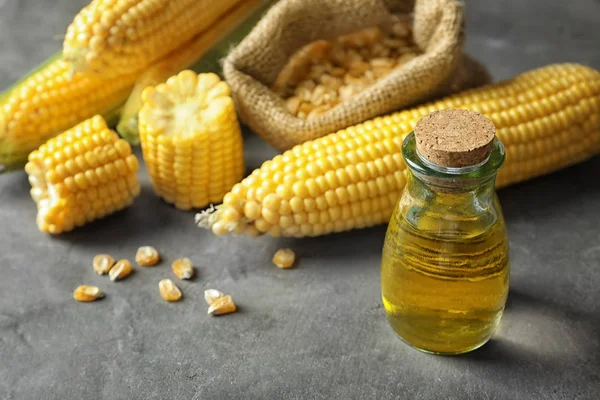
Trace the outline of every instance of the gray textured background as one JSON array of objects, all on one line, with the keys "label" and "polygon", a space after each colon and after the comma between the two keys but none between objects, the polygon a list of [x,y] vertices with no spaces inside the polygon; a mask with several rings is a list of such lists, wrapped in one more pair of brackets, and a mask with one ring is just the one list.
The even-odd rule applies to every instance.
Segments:
[{"label": "gray textured background", "polygon": [[[439,357],[422,354],[401,343],[386,322],[380,302],[379,287],[380,250],[385,231],[384,226],[317,239],[218,238],[194,228],[192,214],[176,211],[153,196],[144,170],[139,173],[145,188],[133,208],[56,239],[40,234],[35,227],[35,211],[24,172],[0,177],[0,399],[326,399],[599,399],[600,383],[600,157],[579,166],[502,191],[500,195],[510,233],[513,271],[509,304],[497,337],[482,349],[462,357]],[[467,49],[488,65],[497,80],[551,62],[576,61],[600,68],[599,0],[562,1],[558,0],[480,0],[468,2]],[[58,49],[62,32],[85,0],[0,0],[0,87],[4,87]],[[199,267],[198,280],[181,285],[186,299],[178,304],[166,304],[157,294],[157,280],[171,275],[167,262],[154,269],[140,269],[126,281],[115,283],[94,274],[89,265],[94,253],[109,252],[118,257],[132,257],[136,248],[144,243],[158,247],[167,260],[188,255]],[[208,318],[202,294],[209,286],[233,293],[241,312],[220,318]],[[98,285],[108,294],[105,300],[92,304],[78,304],[71,299],[73,288],[82,283]],[[280,271],[269,263],[273,252],[284,245],[296,249],[300,259],[296,270]],[[254,137],[247,142],[248,167],[255,167],[275,153]]]}]

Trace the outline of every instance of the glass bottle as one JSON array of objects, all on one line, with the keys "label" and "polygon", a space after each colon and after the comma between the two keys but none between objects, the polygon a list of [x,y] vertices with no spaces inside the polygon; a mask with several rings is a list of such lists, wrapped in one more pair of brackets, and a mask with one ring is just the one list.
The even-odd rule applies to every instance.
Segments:
[{"label": "glass bottle", "polygon": [[487,342],[495,331],[504,309],[509,285],[508,239],[500,205],[494,189],[495,177],[505,158],[505,150],[499,139],[494,136],[488,158],[475,165],[456,168],[436,165],[418,153],[414,131],[405,138],[402,149],[408,169],[406,186],[390,220],[383,251],[381,280],[383,304],[391,326],[405,342],[422,351],[439,354],[458,354],[474,350]]}]

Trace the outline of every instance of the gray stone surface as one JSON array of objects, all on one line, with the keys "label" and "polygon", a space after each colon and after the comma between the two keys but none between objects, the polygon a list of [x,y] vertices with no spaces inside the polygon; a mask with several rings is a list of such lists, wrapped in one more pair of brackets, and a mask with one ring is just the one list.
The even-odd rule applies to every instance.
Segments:
[{"label": "gray stone surface", "polygon": [[[41,234],[35,229],[35,206],[28,196],[28,184],[24,172],[0,176],[0,399],[396,399],[599,399],[600,389],[600,158],[500,192],[510,233],[512,256],[512,286],[507,310],[496,338],[477,352],[459,357],[439,357],[422,354],[405,346],[388,326],[380,303],[379,286],[380,251],[385,231],[384,226],[316,239],[295,240],[266,238],[218,238],[194,228],[192,214],[177,211],[153,196],[145,171],[140,171],[144,192],[131,209],[55,239]],[[489,66],[497,79],[551,62],[578,61],[600,68],[599,34],[600,2],[591,0],[566,1],[552,0],[468,1],[467,48]],[[56,38],[86,0],[0,0],[0,87],[5,87],[60,47]],[[157,295],[157,280],[171,275],[167,262],[155,268],[139,269],[128,280],[116,284],[94,274],[89,265],[93,254],[107,251],[118,257],[132,257],[136,248],[144,243],[158,247],[166,260],[188,255],[199,267],[196,281],[181,284],[186,299],[180,304],[166,304]],[[241,312],[220,318],[207,317],[202,291],[211,286],[234,294]],[[71,299],[72,289],[83,282],[100,286],[108,296],[95,304],[78,304]],[[300,259],[297,270],[281,271],[269,264],[273,252],[284,245],[296,249]],[[247,140],[248,167],[255,167],[275,152],[253,137]]]}]

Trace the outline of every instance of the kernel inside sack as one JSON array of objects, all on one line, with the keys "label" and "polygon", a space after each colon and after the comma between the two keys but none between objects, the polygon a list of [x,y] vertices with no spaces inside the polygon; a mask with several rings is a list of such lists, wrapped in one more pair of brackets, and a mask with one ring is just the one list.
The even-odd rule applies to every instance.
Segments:
[{"label": "kernel inside sack", "polygon": [[294,54],[275,82],[273,90],[286,100],[287,109],[293,115],[302,119],[309,119],[321,114],[352,97],[385,77],[395,69],[400,67],[422,53],[412,40],[411,19],[396,17],[390,31],[386,33],[376,27],[341,36],[331,41],[320,40],[309,44]]}]

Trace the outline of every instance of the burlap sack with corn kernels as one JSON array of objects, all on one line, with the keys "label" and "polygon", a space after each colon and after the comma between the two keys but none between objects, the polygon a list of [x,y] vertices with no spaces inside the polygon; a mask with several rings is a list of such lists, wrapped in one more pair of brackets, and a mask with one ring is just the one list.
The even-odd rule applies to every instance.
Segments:
[{"label": "burlap sack with corn kernels", "polygon": [[[329,0],[281,0],[271,9],[254,29],[224,60],[224,75],[231,88],[241,119],[265,140],[278,149],[283,150],[378,116],[443,95],[488,83],[490,78],[484,67],[463,53],[464,4],[457,0]],[[409,19],[412,27],[412,42],[419,52],[416,56],[355,94],[322,113],[305,118],[299,118],[289,111],[284,96],[272,89],[293,54],[316,40],[331,40],[366,28],[377,27],[383,32],[389,32],[399,18]]]}]

